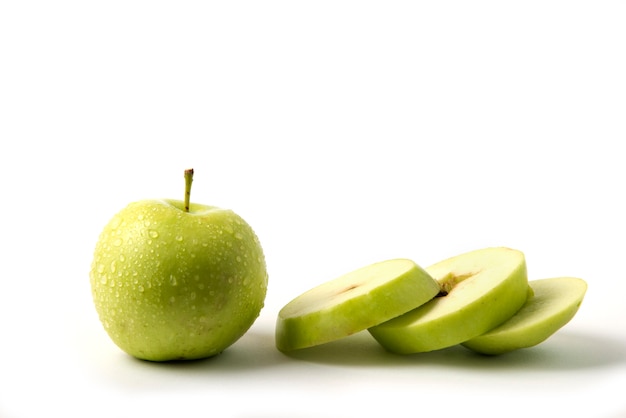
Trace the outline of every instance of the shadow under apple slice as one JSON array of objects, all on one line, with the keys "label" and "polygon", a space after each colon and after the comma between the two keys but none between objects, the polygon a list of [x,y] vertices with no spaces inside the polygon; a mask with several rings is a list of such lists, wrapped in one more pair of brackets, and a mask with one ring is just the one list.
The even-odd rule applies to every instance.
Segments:
[{"label": "shadow under apple slice", "polygon": [[571,371],[609,367],[621,364],[626,364],[626,342],[613,339],[603,335],[599,335],[567,332],[559,332],[540,344],[533,347],[526,348],[495,356],[490,356],[474,353],[465,348],[464,361],[459,360],[458,365],[486,370],[546,371]]},{"label": "shadow under apple slice", "polygon": [[408,357],[397,355],[387,352],[366,330],[347,337],[321,345],[283,353],[281,353],[287,357],[297,360],[309,362],[347,366],[385,366],[405,363]]},{"label": "shadow under apple slice", "polygon": [[394,354],[386,351],[365,331],[346,338],[318,346],[287,353],[285,355],[295,360],[335,365],[350,366],[395,367],[418,367],[432,365],[455,367],[474,368],[484,370],[512,369],[529,371],[572,370],[607,367],[626,362],[626,342],[613,339],[603,335],[563,332],[558,333],[537,346],[518,350],[497,356],[487,356],[473,352],[459,345],[444,349],[430,352],[405,355]]}]

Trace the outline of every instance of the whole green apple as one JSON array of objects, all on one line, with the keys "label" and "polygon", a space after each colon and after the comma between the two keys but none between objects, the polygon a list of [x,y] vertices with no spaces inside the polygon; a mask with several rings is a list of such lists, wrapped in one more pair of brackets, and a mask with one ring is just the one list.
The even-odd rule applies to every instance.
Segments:
[{"label": "whole green apple", "polygon": [[189,203],[189,199],[193,170],[185,170],[186,188],[185,200],[145,200],[132,203],[115,215],[104,228],[97,242],[90,272],[90,280],[94,304],[101,322],[113,342],[127,353],[140,359],[159,361],[206,358],[220,353],[240,338],[253,324],[263,307],[267,289],[268,279],[264,254],[258,238],[251,227],[233,211],[210,206]]}]

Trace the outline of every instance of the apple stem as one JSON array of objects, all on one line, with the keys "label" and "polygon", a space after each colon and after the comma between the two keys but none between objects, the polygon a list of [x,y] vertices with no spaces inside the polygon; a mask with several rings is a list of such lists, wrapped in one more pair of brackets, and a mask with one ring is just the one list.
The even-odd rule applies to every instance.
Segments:
[{"label": "apple stem", "polygon": [[187,169],[184,171],[185,185],[185,189],[184,210],[185,212],[189,212],[190,198],[191,187],[193,179],[193,177],[194,171],[192,167],[191,169]]}]

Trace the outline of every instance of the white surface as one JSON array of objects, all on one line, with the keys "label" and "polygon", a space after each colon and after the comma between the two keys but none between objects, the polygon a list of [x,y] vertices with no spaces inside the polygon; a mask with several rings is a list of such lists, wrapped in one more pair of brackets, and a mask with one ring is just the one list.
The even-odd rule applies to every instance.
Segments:
[{"label": "white surface", "polygon": [[[0,137],[2,288],[0,295],[0,418],[61,415],[69,417],[314,417],[451,415],[618,417],[626,415],[626,319],[624,267],[626,223],[624,144],[626,132],[626,7],[623,2],[548,1],[505,2],[287,2],[3,2],[0,6]],[[254,227],[266,251],[270,278],[266,307],[250,331],[222,355],[207,361],[182,364],[153,364],[131,360],[111,343],[94,315],[87,275],[96,238],[111,215],[131,201],[147,197],[182,197],[182,170],[195,167],[194,201],[232,208]],[[500,244],[525,250],[531,279],[570,274],[587,279],[589,290],[578,315],[552,338],[536,348],[496,358],[478,357],[461,348],[403,358],[384,353],[366,333],[287,358],[273,347],[274,320],[279,309],[300,292],[362,265],[392,257],[410,257],[423,266],[464,251]]]}]

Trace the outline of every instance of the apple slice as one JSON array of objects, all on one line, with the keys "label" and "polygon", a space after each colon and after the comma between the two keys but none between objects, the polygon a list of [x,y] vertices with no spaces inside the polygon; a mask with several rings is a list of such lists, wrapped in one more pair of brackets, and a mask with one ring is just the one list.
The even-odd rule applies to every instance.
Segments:
[{"label": "apple slice", "polygon": [[491,331],[462,343],[463,346],[479,353],[490,355],[496,355],[522,348],[532,347],[544,341],[567,323],[573,318],[582,302],[588,286],[585,281],[579,278],[569,277],[559,277],[532,281],[528,282],[534,292],[534,296],[530,297],[521,309],[511,318]]},{"label": "apple slice", "polygon": [[369,329],[373,337],[388,351],[403,354],[432,351],[455,345],[485,333],[512,317],[522,306],[527,299],[529,291],[525,258],[523,252],[503,247],[476,250],[452,257],[427,268],[426,271],[439,282],[442,290],[439,296],[411,311],[391,320]]},{"label": "apple slice", "polygon": [[366,266],[320,285],[298,296],[283,307],[278,314],[276,329],[276,347],[283,352],[314,346],[342,338],[374,326],[411,310],[435,297],[440,291],[439,283],[410,259],[393,259]]}]

